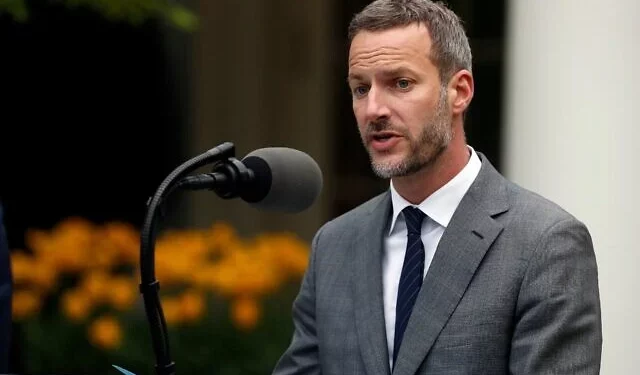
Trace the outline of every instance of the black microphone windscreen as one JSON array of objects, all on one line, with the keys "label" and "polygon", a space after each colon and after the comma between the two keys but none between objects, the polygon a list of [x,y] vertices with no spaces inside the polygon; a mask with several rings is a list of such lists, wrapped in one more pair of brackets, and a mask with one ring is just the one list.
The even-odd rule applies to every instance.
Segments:
[{"label": "black microphone windscreen", "polygon": [[240,194],[241,198],[257,208],[292,213],[300,212],[311,206],[319,195],[323,185],[323,178],[321,170],[316,161],[307,154],[299,150],[283,147],[271,147],[256,150],[248,154],[242,161],[246,167],[252,170],[256,176],[251,187]]}]

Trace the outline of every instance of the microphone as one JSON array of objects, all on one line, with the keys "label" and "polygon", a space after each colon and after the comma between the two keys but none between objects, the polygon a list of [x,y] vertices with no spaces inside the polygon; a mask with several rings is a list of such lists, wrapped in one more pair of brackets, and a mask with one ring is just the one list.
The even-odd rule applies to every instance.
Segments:
[{"label": "microphone", "polygon": [[318,197],[323,185],[323,178],[321,170],[315,160],[305,153],[295,149],[283,147],[270,147],[255,150],[244,157],[241,161],[232,157],[214,167],[213,172],[199,175],[186,177],[179,181],[177,187],[193,190],[212,190],[225,199],[239,197],[256,208],[291,213],[300,212],[310,207]]}]

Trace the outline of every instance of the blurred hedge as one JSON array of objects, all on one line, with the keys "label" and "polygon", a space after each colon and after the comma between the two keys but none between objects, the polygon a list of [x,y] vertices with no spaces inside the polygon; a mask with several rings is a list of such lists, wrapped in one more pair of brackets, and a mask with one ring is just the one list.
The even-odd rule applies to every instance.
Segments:
[{"label": "blurred hedge", "polygon": [[[139,232],[126,223],[93,224],[81,218],[69,218],[49,230],[29,230],[26,237],[27,249],[13,249],[11,258],[14,281],[13,316],[22,329],[19,342],[27,374],[115,374],[112,363],[138,374],[153,374],[155,362],[148,325],[139,291]],[[231,227],[223,223],[216,223],[206,230],[174,230],[161,234],[156,243],[155,259],[156,277],[159,281],[162,306],[169,330],[171,355],[177,366],[177,373],[204,374],[265,374],[270,372],[292,336],[291,305],[307,263],[309,247],[292,233],[265,233],[250,239],[241,239]]]}]

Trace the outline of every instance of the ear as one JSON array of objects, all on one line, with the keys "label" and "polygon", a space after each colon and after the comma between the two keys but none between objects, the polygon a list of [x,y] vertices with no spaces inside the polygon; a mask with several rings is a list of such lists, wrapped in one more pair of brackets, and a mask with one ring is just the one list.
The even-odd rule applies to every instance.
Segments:
[{"label": "ear", "polygon": [[453,115],[459,115],[465,112],[471,102],[474,92],[474,83],[472,74],[467,70],[463,69],[459,71],[450,79],[448,87],[449,101]]}]

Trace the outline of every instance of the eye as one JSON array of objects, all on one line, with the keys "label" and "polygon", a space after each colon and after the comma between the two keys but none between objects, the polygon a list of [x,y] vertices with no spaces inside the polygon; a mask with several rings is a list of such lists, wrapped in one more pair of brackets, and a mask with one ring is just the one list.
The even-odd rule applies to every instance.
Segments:
[{"label": "eye", "polygon": [[411,81],[407,79],[403,78],[399,79],[397,79],[395,83],[397,88],[402,89],[400,90],[405,90],[411,87]]},{"label": "eye", "polygon": [[368,86],[362,85],[361,85],[353,88],[352,91],[353,96],[357,97],[361,97],[367,94],[368,90],[369,90]]}]

